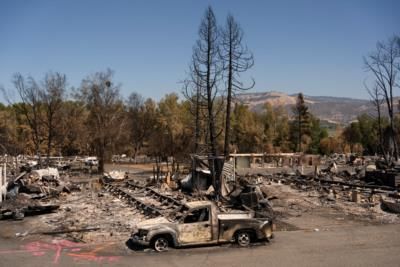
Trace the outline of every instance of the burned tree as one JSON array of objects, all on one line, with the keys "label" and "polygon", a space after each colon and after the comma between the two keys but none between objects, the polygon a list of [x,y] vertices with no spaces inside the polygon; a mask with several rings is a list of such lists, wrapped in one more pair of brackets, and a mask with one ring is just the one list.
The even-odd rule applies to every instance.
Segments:
[{"label": "burned tree", "polygon": [[[206,141],[209,166],[208,165],[211,175],[212,183],[217,193],[218,199],[220,188],[220,176],[222,169],[222,160],[218,157],[217,138],[219,134],[216,130],[217,117],[223,109],[223,101],[219,96],[218,84],[222,78],[222,73],[223,69],[219,51],[220,41],[219,33],[214,13],[211,7],[208,7],[201,22],[199,30],[199,37],[193,49],[192,61],[190,67],[190,83],[194,92],[191,96],[191,102],[194,107],[195,119],[195,150],[199,151],[200,133],[200,128],[204,118],[204,124],[208,126],[204,128],[204,137]],[[203,110],[206,113],[203,115]]]},{"label": "burned tree", "polygon": [[253,55],[248,50],[242,43],[243,37],[243,31],[232,15],[228,15],[225,27],[222,31],[221,45],[220,54],[221,58],[224,63],[224,70],[226,74],[227,92],[226,114],[225,123],[224,155],[226,158],[229,154],[230,137],[231,107],[232,99],[235,93],[236,92],[246,90],[253,88],[255,84],[254,80],[252,80],[252,84],[248,87],[244,87],[242,82],[239,79],[239,75],[252,67],[254,63]]},{"label": "burned tree", "polygon": [[32,77],[28,77],[26,82],[24,77],[20,73],[16,73],[13,78],[14,86],[19,97],[21,101],[21,104],[15,104],[14,107],[18,113],[23,115],[31,132],[32,140],[34,147],[35,153],[39,158],[39,165],[41,165],[41,158],[40,147],[43,141],[43,136],[41,127],[42,121],[42,106],[40,96],[40,88],[39,86]]},{"label": "burned tree", "polygon": [[387,132],[389,144],[388,158],[397,160],[399,155],[398,146],[396,139],[396,131],[394,123],[394,115],[395,109],[393,97],[393,92],[395,87],[399,87],[398,78],[397,76],[400,68],[400,57],[399,36],[393,36],[386,42],[378,42],[377,44],[376,51],[372,53],[367,57],[364,58],[364,62],[366,70],[372,73],[377,87],[383,96],[387,107],[389,120],[389,128]]},{"label": "burned tree", "polygon": [[104,172],[104,164],[106,157],[107,148],[113,141],[117,137],[123,126],[123,104],[119,92],[119,86],[112,83],[113,73],[109,68],[106,72],[99,72],[83,80],[78,94],[78,98],[85,103],[89,113],[87,124],[92,138],[91,142],[99,160],[99,172]]},{"label": "burned tree", "polygon": [[[189,109],[190,114],[194,119],[193,131],[194,135],[194,143],[193,152],[197,154],[201,152],[201,139],[203,131],[203,125],[204,117],[203,115],[204,111],[207,107],[204,96],[204,92],[202,92],[203,88],[200,84],[201,82],[198,77],[194,77],[193,73],[191,73],[191,77],[183,82],[183,94],[190,104]],[[196,78],[196,82],[192,82],[194,78]]]},{"label": "burned tree", "polygon": [[154,116],[149,116],[150,114],[149,106],[150,102],[144,103],[144,100],[142,96],[136,93],[132,93],[128,99],[127,106],[128,110],[127,115],[128,115],[129,133],[129,140],[133,147],[133,157],[135,158],[137,154],[141,148],[145,139],[150,133],[150,132],[154,126],[154,122],[155,120]]},{"label": "burned tree", "polygon": [[200,98],[201,98],[201,87],[200,85],[196,83],[195,85],[196,91],[194,102],[195,102],[195,153],[198,153],[199,151],[199,145],[201,134],[201,129],[200,131],[201,125],[201,117],[202,102]]},{"label": "burned tree", "polygon": [[[57,131],[57,125],[56,121],[58,121],[66,88],[66,76],[62,74],[49,72],[45,77],[42,83],[37,83],[33,77],[28,77],[26,81],[22,75],[18,73],[14,75],[13,83],[21,102],[13,105],[14,108],[18,115],[22,115],[29,127],[32,137],[32,142],[34,145],[35,154],[39,156],[39,161],[41,161],[40,154],[41,145],[47,141],[47,146],[46,153],[48,158],[50,156],[54,138]],[[12,102],[6,93],[6,97],[10,103]]]},{"label": "burned tree", "polygon": [[40,92],[40,97],[44,107],[45,115],[44,123],[46,128],[47,136],[47,161],[48,163],[51,152],[54,137],[56,136],[58,126],[56,122],[60,120],[60,111],[62,107],[64,96],[66,89],[66,76],[57,72],[55,73],[48,73],[45,77],[44,81],[43,88]]},{"label": "burned tree", "polygon": [[295,150],[299,152],[302,152],[302,145],[301,147],[303,135],[308,134],[309,134],[310,126],[310,113],[309,113],[307,105],[305,104],[304,97],[302,93],[299,93],[297,97],[296,103],[294,107],[293,105],[292,111],[294,116],[293,127],[293,134],[297,135],[294,138],[296,146]]},{"label": "burned tree", "polygon": [[199,88],[200,92],[204,90],[204,95],[207,108],[208,139],[209,140],[210,156],[217,156],[216,132],[215,117],[216,116],[215,101],[218,91],[217,84],[220,78],[221,72],[222,70],[219,59],[219,39],[217,25],[215,16],[211,7],[208,7],[200,26],[199,31],[199,38],[193,50],[193,61],[191,66],[192,82]]}]

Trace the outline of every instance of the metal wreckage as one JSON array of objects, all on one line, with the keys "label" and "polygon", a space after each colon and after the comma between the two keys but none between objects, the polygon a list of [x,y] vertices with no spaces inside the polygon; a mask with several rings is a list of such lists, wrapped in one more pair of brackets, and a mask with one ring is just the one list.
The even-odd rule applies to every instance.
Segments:
[{"label": "metal wreckage", "polygon": [[[224,158],[211,158],[192,154],[192,172],[184,179],[180,181],[182,188],[190,192],[204,192],[212,200],[181,203],[173,202],[171,211],[165,212],[161,218],[147,220],[138,224],[131,237],[133,243],[146,246],[150,246],[157,251],[167,250],[169,246],[179,247],[183,246],[207,244],[216,244],[228,242],[236,242],[241,246],[248,246],[251,241],[273,239],[272,231],[274,227],[272,210],[257,184],[247,180],[236,181],[235,177],[234,164],[224,163]],[[223,208],[235,208],[228,212]],[[169,205],[169,200],[161,202]]]}]

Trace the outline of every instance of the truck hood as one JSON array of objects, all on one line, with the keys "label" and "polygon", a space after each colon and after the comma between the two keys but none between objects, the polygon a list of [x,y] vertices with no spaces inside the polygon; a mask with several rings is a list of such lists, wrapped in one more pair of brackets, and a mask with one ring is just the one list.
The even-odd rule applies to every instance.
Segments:
[{"label": "truck hood", "polygon": [[164,217],[156,217],[158,218],[149,219],[141,222],[137,224],[137,227],[141,229],[147,229],[152,228],[158,225],[162,224],[171,223]]}]

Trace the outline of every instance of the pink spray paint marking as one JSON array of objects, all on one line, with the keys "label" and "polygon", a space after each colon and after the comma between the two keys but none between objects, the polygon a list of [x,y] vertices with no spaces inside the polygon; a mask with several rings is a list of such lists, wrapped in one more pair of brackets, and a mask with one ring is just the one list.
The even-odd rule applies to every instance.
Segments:
[{"label": "pink spray paint marking", "polygon": [[31,242],[21,246],[21,249],[17,250],[8,250],[0,251],[0,254],[27,253],[37,257],[42,257],[49,254],[54,253],[53,264],[58,264],[63,251],[67,253],[65,255],[73,258],[75,262],[76,261],[92,261],[98,263],[109,262],[109,263],[118,261],[120,257],[118,256],[99,256],[97,253],[110,245],[97,245],[91,250],[87,252],[83,252],[81,248],[89,248],[93,246],[73,242],[66,240],[54,240],[50,243],[44,242],[39,241]]}]

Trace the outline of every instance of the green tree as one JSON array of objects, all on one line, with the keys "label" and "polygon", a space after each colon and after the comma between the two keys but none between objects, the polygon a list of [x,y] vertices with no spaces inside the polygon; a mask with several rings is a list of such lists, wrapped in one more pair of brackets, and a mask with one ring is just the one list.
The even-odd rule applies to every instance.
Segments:
[{"label": "green tree", "polygon": [[358,126],[361,134],[361,138],[360,142],[365,150],[366,153],[372,155],[378,152],[379,140],[379,129],[377,119],[371,117],[366,114],[361,114],[363,115],[358,116]]},{"label": "green tree", "polygon": [[172,93],[165,96],[159,103],[159,123],[163,131],[167,146],[163,149],[168,153],[169,156],[175,157],[180,151],[184,150],[183,144],[185,143],[185,126],[183,122],[183,111],[182,107],[178,101],[179,99],[177,94]]},{"label": "green tree", "polygon": [[362,134],[360,130],[359,123],[357,122],[352,122],[351,124],[344,129],[343,134],[344,139],[350,146],[350,152],[353,152],[356,145],[361,143]]},{"label": "green tree", "polygon": [[277,114],[276,114],[274,109],[271,104],[267,102],[267,103],[264,104],[264,110],[262,115],[262,119],[264,124],[264,140],[263,140],[265,144],[269,144],[273,145],[273,143],[276,137],[277,129]]},{"label": "green tree", "polygon": [[91,143],[90,139],[90,135],[87,129],[86,124],[88,120],[89,114],[89,110],[85,107],[84,103],[79,101],[67,100],[62,103],[61,112],[64,116],[60,116],[58,123],[59,123],[59,130],[58,135],[55,136],[55,145],[62,154],[63,155],[71,156],[74,155],[82,155],[88,153],[87,148],[88,150],[87,144]]},{"label": "green tree", "polygon": [[155,102],[151,99],[144,100],[140,95],[136,93],[132,93],[128,98],[127,107],[127,118],[129,129],[128,138],[133,150],[132,156],[134,157],[137,155],[143,146],[147,138],[151,135],[154,130],[156,123],[157,117],[156,110],[157,106]]},{"label": "green tree", "polygon": [[263,144],[266,152],[274,152],[289,151],[288,143],[289,131],[289,122],[288,115],[286,109],[282,106],[278,106],[274,107],[268,102],[264,104],[263,111],[261,115],[261,119],[263,123],[264,127]]},{"label": "green tree", "polygon": [[310,118],[311,124],[310,132],[311,142],[308,148],[308,152],[314,154],[316,154],[321,153],[320,144],[322,139],[328,137],[328,133],[326,129],[325,128],[321,128],[319,119],[310,114]]},{"label": "green tree", "polygon": [[25,146],[25,141],[24,143],[22,138],[18,139],[18,127],[15,113],[12,106],[5,106],[0,102],[0,150],[2,154],[15,155],[22,153]]},{"label": "green tree", "polygon": [[232,138],[239,152],[247,153],[256,152],[262,152],[263,148],[262,149],[263,133],[264,129],[262,121],[259,116],[253,112],[246,106],[242,104],[236,104],[233,111],[232,134],[233,134]]},{"label": "green tree", "polygon": [[310,142],[310,131],[311,125],[310,114],[307,106],[305,103],[303,94],[299,93],[297,97],[296,103],[292,110],[294,119],[291,124],[292,142],[294,146],[294,150],[298,152],[303,152],[302,143],[307,144]]}]

